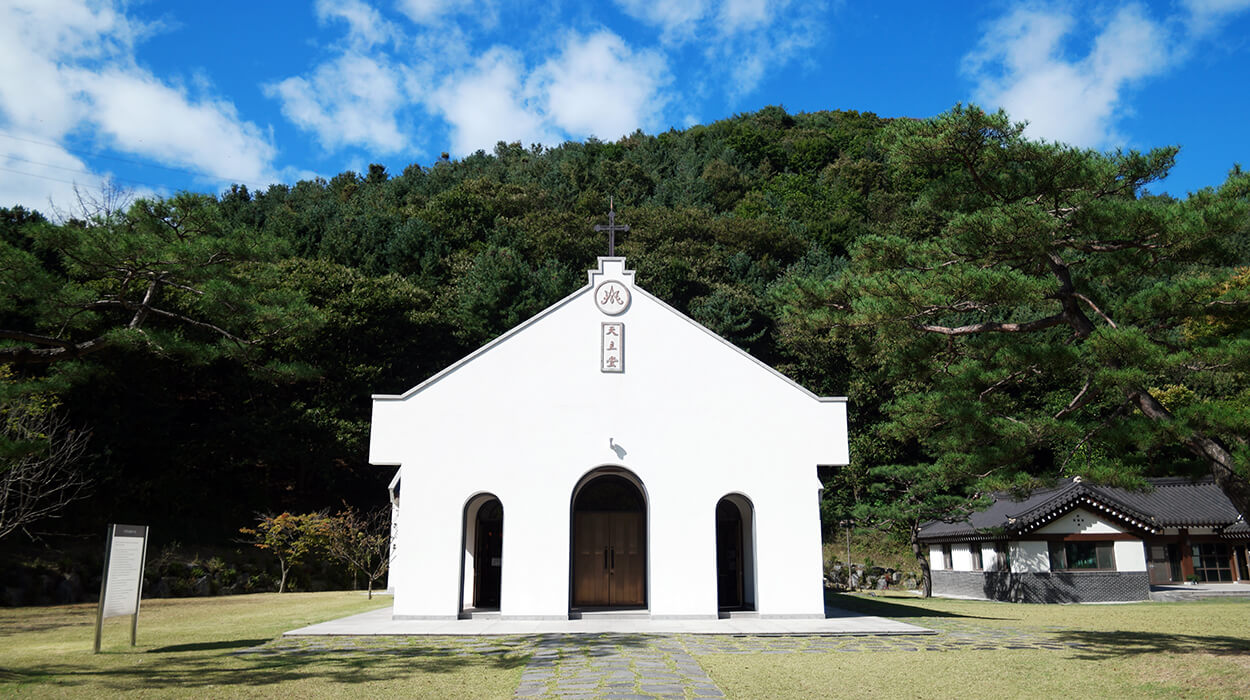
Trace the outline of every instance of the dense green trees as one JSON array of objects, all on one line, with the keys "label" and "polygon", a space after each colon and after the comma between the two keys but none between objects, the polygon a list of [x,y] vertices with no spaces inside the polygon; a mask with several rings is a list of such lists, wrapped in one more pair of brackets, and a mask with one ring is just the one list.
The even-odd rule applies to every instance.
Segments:
[{"label": "dense green trees", "polygon": [[79,359],[110,346],[144,345],[161,354],[185,352],[206,359],[218,356],[239,356],[261,340],[314,324],[316,311],[265,281],[266,268],[257,264],[282,258],[285,247],[278,238],[224,224],[215,198],[185,193],[163,200],[140,200],[124,212],[91,213],[86,220],[73,219],[58,227],[36,218],[6,226],[0,242],[0,335],[0,361],[19,364],[50,363]]},{"label": "dense green trees", "polygon": [[[32,212],[4,209],[0,224],[0,352],[26,380],[55,379],[69,417],[94,429],[93,477],[135,516],[201,524],[183,538],[225,536],[258,511],[314,512],[345,499],[361,507],[383,499],[387,473],[364,465],[370,392],[401,392],[580,286],[607,242],[593,232],[613,196],[628,231],[617,243],[648,290],[819,393],[851,395],[853,465],[826,474],[825,515],[831,523],[851,516],[904,534],[995,487],[1021,487],[1061,474],[1124,482],[1145,474],[1214,471],[1224,484],[1246,483],[1248,233],[1246,176],[1182,200],[1151,196],[1145,188],[1166,174],[1174,152],[1101,154],[1027,140],[1005,117],[962,108],[934,120],[888,122],[868,113],[834,112],[792,115],[770,108],[687,130],[541,148],[502,143],[492,152],[389,174],[382,167],[253,192],[237,186],[217,197],[184,194],[87,220],[55,224]],[[75,516],[90,530],[106,511],[98,499]]]},{"label": "dense green trees", "polygon": [[1246,283],[1250,226],[1250,178],[1235,172],[1222,187],[1193,194],[1184,201],[1148,195],[1146,186],[1166,176],[1176,149],[1104,154],[1023,138],[1021,125],[975,108],[958,108],[932,121],[895,123],[885,135],[887,176],[910,202],[853,244],[851,265],[837,281],[812,285],[807,314],[823,315],[834,336],[857,350],[863,373],[880,381],[883,416],[874,431],[885,448],[868,472],[876,495],[860,511],[911,529],[960,503],[950,496],[971,496],[990,488],[1022,488],[1063,475],[1131,485],[1144,474],[1209,472],[1242,513],[1250,513],[1250,291]]}]

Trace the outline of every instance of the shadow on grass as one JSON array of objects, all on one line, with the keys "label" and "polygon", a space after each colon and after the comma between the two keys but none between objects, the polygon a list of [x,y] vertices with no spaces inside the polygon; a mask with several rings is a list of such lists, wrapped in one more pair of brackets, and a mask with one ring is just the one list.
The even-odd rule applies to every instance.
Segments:
[{"label": "shadow on grass", "polygon": [[0,682],[28,682],[40,676],[41,674],[16,670],[2,667],[0,667]]},{"label": "shadow on grass", "polygon": [[247,688],[272,688],[289,682],[349,686],[373,682],[401,682],[434,675],[454,677],[445,679],[468,694],[493,672],[519,673],[536,652],[567,650],[580,656],[599,657],[618,654],[623,647],[652,647],[662,636],[619,634],[586,635],[518,635],[499,637],[291,637],[274,640],[237,640],[170,646],[147,650],[142,664],[128,664],[125,653],[97,656],[78,664],[36,664],[20,669],[4,669],[10,680],[20,681],[38,678],[40,684],[79,692],[178,689]]},{"label": "shadow on grass", "polygon": [[43,632],[63,629],[69,627],[93,626],[95,622],[95,610],[66,610],[63,606],[56,608],[49,606],[44,608],[16,608],[8,610],[31,614],[0,615],[0,637],[4,637],[22,634]]},{"label": "shadow on grass", "polygon": [[1207,653],[1217,655],[1250,655],[1250,637],[1207,636],[1163,633],[1066,630],[1055,633],[1056,640],[1072,645],[1079,650],[1077,658],[1095,660],[1145,654],[1170,653]]},{"label": "shadow on grass", "polygon": [[[432,674],[458,674],[454,682],[470,693],[478,678],[491,671],[509,671],[523,667],[530,658],[529,649],[494,653],[467,653],[458,645],[416,644],[399,647],[374,647],[315,649],[261,648],[254,652],[223,652],[244,640],[226,645],[186,645],[163,658],[146,656],[161,649],[147,652],[143,664],[125,664],[125,654],[111,655],[112,664],[36,664],[26,668],[4,670],[9,680],[21,682],[36,678],[41,685],[85,692],[122,692],[130,690],[195,689],[254,688],[270,688],[289,682],[348,686],[381,681],[396,682]],[[200,646],[199,650],[184,649],[191,646]]]},{"label": "shadow on grass", "polygon": [[918,617],[937,618],[954,618],[992,620],[1007,619],[992,617],[970,615],[932,609],[919,603],[919,598],[916,603],[906,602],[913,599],[897,598],[873,598],[837,593],[826,594],[826,606],[860,614],[891,618],[914,618]]},{"label": "shadow on grass", "polygon": [[220,650],[253,647],[269,642],[270,638],[261,638],[259,639],[246,639],[201,643],[174,645],[150,649],[145,653],[170,653]]}]

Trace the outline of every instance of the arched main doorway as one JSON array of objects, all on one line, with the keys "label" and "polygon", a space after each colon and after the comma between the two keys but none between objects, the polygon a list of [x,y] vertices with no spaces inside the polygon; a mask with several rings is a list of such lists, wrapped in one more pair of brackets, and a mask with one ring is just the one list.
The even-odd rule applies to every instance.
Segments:
[{"label": "arched main doorway", "polygon": [[465,508],[464,529],[464,587],[462,599],[462,609],[499,609],[501,599],[503,523],[503,507],[499,499],[490,494],[482,494],[471,499]]},{"label": "arched main doorway", "polygon": [[573,608],[641,608],[646,606],[646,554],[647,534],[645,498],[637,482],[620,471],[597,474],[585,480],[575,491],[572,504],[571,567],[571,603]]},{"label": "arched main doorway", "polygon": [[738,494],[732,494],[721,499],[716,506],[716,542],[718,610],[755,610],[753,524],[753,507],[750,500]]}]

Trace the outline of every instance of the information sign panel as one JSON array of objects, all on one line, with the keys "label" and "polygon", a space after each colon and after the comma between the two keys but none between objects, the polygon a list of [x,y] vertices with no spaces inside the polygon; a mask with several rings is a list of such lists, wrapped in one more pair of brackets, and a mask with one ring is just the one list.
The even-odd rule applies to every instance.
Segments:
[{"label": "information sign panel", "polygon": [[102,580],[96,633],[95,652],[99,651],[103,619],[111,617],[132,615],[131,645],[136,643],[137,621],[145,562],[148,527],[142,526],[113,524],[108,527],[104,572]]}]

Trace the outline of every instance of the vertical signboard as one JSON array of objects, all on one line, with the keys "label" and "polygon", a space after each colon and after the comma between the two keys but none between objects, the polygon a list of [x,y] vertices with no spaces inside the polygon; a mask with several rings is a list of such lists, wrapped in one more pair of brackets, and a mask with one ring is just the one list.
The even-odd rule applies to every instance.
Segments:
[{"label": "vertical signboard", "polygon": [[624,322],[603,322],[601,326],[601,372],[624,372]]},{"label": "vertical signboard", "polygon": [[131,634],[131,646],[136,644],[137,622],[145,562],[148,527],[142,526],[113,524],[108,527],[106,542],[104,572],[102,577],[94,649],[97,654],[100,649],[102,627],[104,618],[128,615],[132,615]]}]

